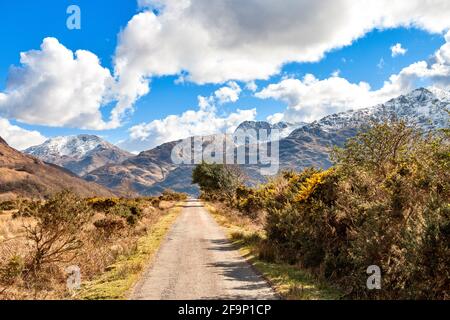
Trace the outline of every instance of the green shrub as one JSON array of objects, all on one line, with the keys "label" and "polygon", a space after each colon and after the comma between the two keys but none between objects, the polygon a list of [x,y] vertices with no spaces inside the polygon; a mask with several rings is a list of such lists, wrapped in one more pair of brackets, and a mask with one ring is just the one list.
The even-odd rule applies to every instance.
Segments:
[{"label": "green shrub", "polygon": [[106,212],[117,205],[121,202],[120,199],[116,198],[92,198],[87,200],[88,203],[94,210],[102,212]]},{"label": "green shrub", "polygon": [[77,252],[83,245],[80,236],[80,231],[92,217],[93,213],[92,209],[87,205],[85,201],[69,191],[63,191],[52,196],[44,203],[40,203],[36,208],[34,216],[38,223],[26,227],[26,236],[31,244],[30,258],[27,264],[30,271],[34,274],[41,270],[43,265],[60,262],[69,262],[75,258]]},{"label": "green shrub", "polygon": [[209,199],[217,199],[222,200],[230,204],[232,204],[235,197],[236,189],[242,185],[242,173],[239,168],[240,167],[213,163],[211,164],[204,162],[195,167],[192,174],[192,184],[198,184],[202,193],[202,196]]},{"label": "green shrub", "polygon": [[123,220],[124,219],[117,218],[108,217],[101,219],[97,220],[94,222],[94,226],[98,229],[103,231],[108,235],[110,235],[116,232],[125,228],[125,224]]},{"label": "green shrub", "polygon": [[15,201],[11,200],[7,201],[5,201],[0,203],[0,212],[1,210],[6,211],[13,210],[17,208],[17,205]]},{"label": "green shrub", "polygon": [[17,207],[18,211],[13,214],[13,218],[22,217],[33,217],[37,215],[37,210],[42,206],[43,202],[44,201],[38,200],[21,200],[17,202]]},{"label": "green shrub", "polygon": [[25,264],[23,258],[15,254],[12,258],[3,265],[0,265],[0,282],[6,285],[10,285],[15,282],[15,280],[19,278],[22,274],[24,272]]},{"label": "green shrub", "polygon": [[160,200],[167,201],[183,201],[187,199],[188,197],[189,196],[185,193],[182,193],[176,192],[170,189],[167,189],[163,191],[161,196],[159,198]]},{"label": "green shrub", "polygon": [[265,205],[265,201],[263,195],[257,190],[252,189],[241,185],[236,190],[236,194],[235,205],[236,209],[237,209],[251,218],[257,218],[260,212],[264,209]]},{"label": "green shrub", "polygon": [[[257,189],[238,187],[235,192],[235,207],[245,213],[266,212],[265,228],[267,239],[261,246],[260,255],[267,260],[280,260],[301,265],[311,270],[319,277],[327,279],[339,285],[352,297],[358,298],[389,299],[409,298],[448,299],[450,295],[450,204],[450,150],[449,131],[426,134],[401,121],[386,121],[364,129],[342,149],[333,151],[334,167],[326,171],[307,169],[300,173],[285,172]],[[366,290],[367,277],[366,270],[369,265],[378,265],[382,272],[382,290]]]},{"label": "green shrub", "polygon": [[120,204],[111,208],[107,213],[108,215],[112,215],[123,218],[127,221],[128,224],[132,226],[136,224],[138,222],[142,215],[142,211],[137,205],[129,204]]}]

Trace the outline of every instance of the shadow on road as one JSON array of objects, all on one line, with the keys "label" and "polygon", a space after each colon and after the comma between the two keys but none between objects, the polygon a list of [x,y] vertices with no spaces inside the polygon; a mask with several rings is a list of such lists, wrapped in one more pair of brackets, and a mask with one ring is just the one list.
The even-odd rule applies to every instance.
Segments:
[{"label": "shadow on road", "polygon": [[[234,285],[233,290],[234,292],[239,291],[243,294],[238,294],[228,295],[220,299],[241,299],[245,298],[248,299],[252,294],[256,293],[251,299],[261,299],[274,298],[272,297],[267,297],[263,294],[257,294],[257,292],[263,292],[267,288],[267,284],[259,275],[255,273],[251,266],[245,261],[237,261],[229,262],[219,261],[214,263],[210,263],[206,266],[215,270],[221,270],[221,274],[228,279],[232,281]],[[235,251],[237,247],[225,239],[210,239],[209,242],[213,245],[208,248],[208,250],[222,252]]]}]

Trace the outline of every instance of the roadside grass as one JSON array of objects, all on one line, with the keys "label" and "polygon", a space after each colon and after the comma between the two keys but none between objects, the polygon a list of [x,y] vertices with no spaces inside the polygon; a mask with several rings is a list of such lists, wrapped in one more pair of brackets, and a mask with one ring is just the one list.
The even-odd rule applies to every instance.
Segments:
[{"label": "roadside grass", "polygon": [[343,295],[340,291],[323,282],[316,279],[311,274],[297,266],[284,263],[272,262],[263,261],[260,257],[261,249],[261,244],[265,237],[263,229],[251,223],[249,219],[225,212],[226,210],[216,208],[212,203],[205,203],[205,206],[221,226],[224,227],[231,242],[238,247],[240,252],[248,262],[252,264],[255,269],[262,274],[281,297],[290,300],[332,300],[341,299]]},{"label": "roadside grass", "polygon": [[181,212],[181,207],[176,206],[169,210],[167,214],[161,217],[157,223],[153,225],[146,235],[140,238],[133,253],[121,257],[112,265],[107,268],[107,271],[98,278],[83,284],[81,289],[74,297],[74,299],[95,300],[119,300],[126,299],[129,292],[140,277],[145,268],[153,259],[167,233],[174,222]]}]

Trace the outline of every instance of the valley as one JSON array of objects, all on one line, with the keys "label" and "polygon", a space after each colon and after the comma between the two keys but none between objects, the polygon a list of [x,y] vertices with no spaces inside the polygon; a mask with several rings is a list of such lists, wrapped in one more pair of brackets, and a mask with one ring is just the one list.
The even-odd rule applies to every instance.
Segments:
[{"label": "valley", "polygon": [[[235,130],[268,130],[269,136],[272,129],[281,129],[279,145],[279,158],[280,170],[300,170],[310,167],[328,169],[332,164],[329,154],[334,146],[341,147],[360,130],[374,122],[393,117],[411,122],[424,130],[445,127],[449,118],[447,111],[450,101],[449,94],[437,88],[421,88],[374,107],[344,112],[327,116],[320,120],[308,124],[304,123],[296,124],[279,123],[272,125],[266,122],[244,122]],[[50,140],[40,146],[30,148],[24,151],[44,161],[65,167],[89,182],[97,183],[121,195],[157,195],[167,188],[180,192],[186,192],[193,196],[198,196],[199,188],[191,184],[192,165],[175,165],[171,158],[172,148],[181,141],[168,142],[150,150],[143,151],[135,156],[93,136],[78,136],[80,137],[60,138]],[[260,174],[257,166],[243,164],[242,169],[248,176],[250,184],[256,184],[268,180]],[[205,137],[207,142],[210,137]]]},{"label": "valley", "polygon": [[[5,299],[29,299],[32,291],[35,298],[120,299],[199,299],[203,298],[244,299],[272,299],[280,296],[293,299],[340,299],[346,289],[356,290],[353,297],[363,294],[370,298],[391,298],[408,297],[406,293],[394,290],[377,295],[359,291],[357,285],[362,279],[355,276],[350,284],[344,282],[345,277],[322,269],[328,263],[341,263],[325,259],[346,259],[349,270],[360,268],[362,262],[333,245],[339,241],[342,248],[354,242],[353,255],[365,260],[371,249],[360,243],[360,237],[372,230],[357,213],[376,203],[385,207],[381,212],[375,206],[367,214],[382,215],[391,227],[379,231],[389,235],[397,245],[409,246],[397,231],[399,218],[409,224],[409,237],[414,237],[414,257],[423,263],[426,242],[422,242],[426,230],[404,215],[406,211],[413,213],[430,225],[446,223],[439,209],[426,216],[421,215],[433,205],[442,204],[447,178],[444,167],[445,130],[449,120],[448,95],[436,90],[418,89],[408,94],[370,108],[334,114],[312,123],[294,125],[259,122],[243,122],[239,129],[285,130],[278,140],[280,173],[272,177],[261,176],[259,165],[225,166],[221,164],[174,164],[171,151],[180,141],[169,142],[135,155],[122,150],[95,136],[83,135],[50,139],[43,144],[20,152],[0,138],[0,232],[0,256],[4,262],[0,269],[0,281]],[[74,294],[64,287],[64,270],[68,260],[80,267],[86,280]],[[418,285],[409,293],[413,297],[422,296],[427,290]],[[408,261],[412,273],[410,281],[417,281],[415,262]],[[415,192],[418,196],[405,202],[401,192]],[[378,254],[388,258],[396,253],[381,247]],[[214,136],[202,137],[203,147],[214,142]],[[388,272],[389,285],[395,286],[395,273]],[[435,297],[445,297],[445,289],[439,288]],[[186,201],[187,196],[199,196],[203,199]],[[253,149],[246,145],[236,145],[248,152]],[[433,172],[425,183],[422,177],[427,172]],[[430,273],[423,273],[429,281],[434,281]],[[305,265],[323,266],[312,270]],[[435,193],[435,203],[428,198]],[[405,172],[415,173],[409,179]],[[367,190],[378,190],[373,195]],[[41,247],[44,240],[50,244]],[[328,249],[329,258],[323,256]],[[398,162],[399,153],[403,160]]]}]

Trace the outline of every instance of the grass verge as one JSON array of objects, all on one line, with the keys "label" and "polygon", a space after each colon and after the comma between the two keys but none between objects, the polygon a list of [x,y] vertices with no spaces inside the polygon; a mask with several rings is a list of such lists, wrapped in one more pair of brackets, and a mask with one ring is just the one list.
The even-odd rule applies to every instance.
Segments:
[{"label": "grass verge", "polygon": [[132,254],[120,257],[114,264],[108,267],[106,272],[101,275],[98,279],[84,283],[75,298],[89,300],[117,300],[126,299],[130,290],[138,280],[146,266],[151,262],[167,233],[174,222],[181,212],[181,207],[176,206],[168,211],[166,215],[162,216],[156,224],[152,226],[148,233],[138,241],[136,249]]},{"label": "grass verge", "polygon": [[342,293],[338,290],[325,283],[319,281],[306,271],[296,266],[283,263],[275,263],[265,261],[259,258],[259,254],[260,250],[259,246],[264,236],[264,231],[246,223],[246,220],[237,218],[218,209],[213,205],[205,202],[205,206],[221,226],[224,227],[230,240],[238,247],[241,253],[253,266],[258,271],[267,279],[276,292],[286,299],[297,300],[334,300],[342,298]]}]

